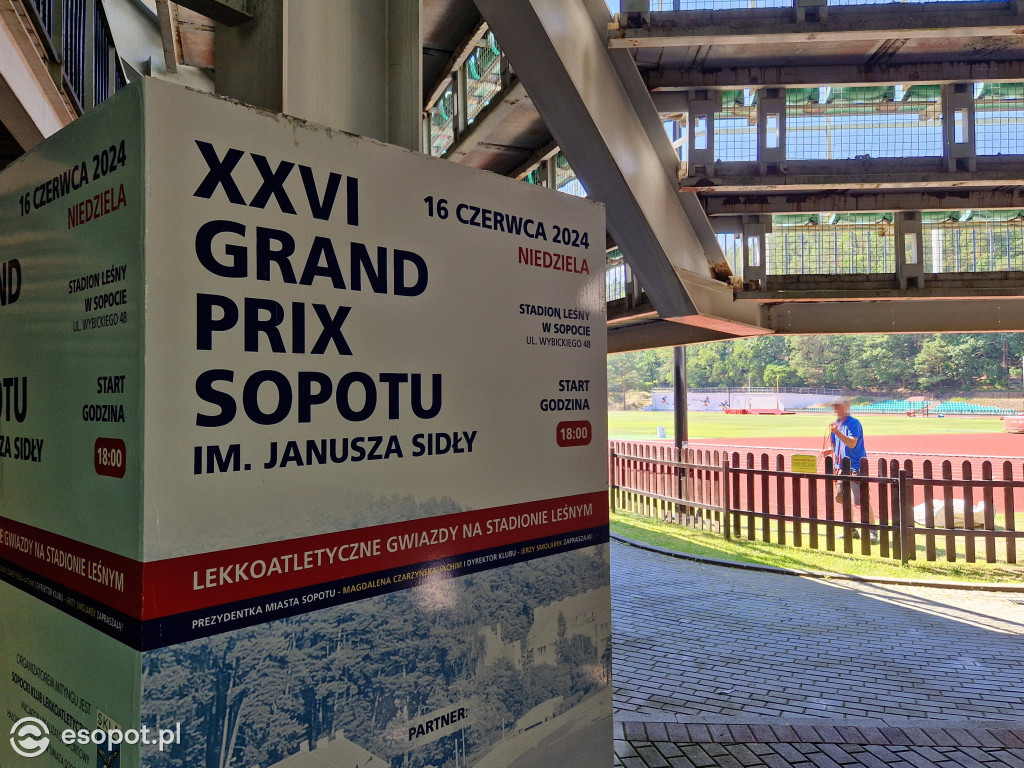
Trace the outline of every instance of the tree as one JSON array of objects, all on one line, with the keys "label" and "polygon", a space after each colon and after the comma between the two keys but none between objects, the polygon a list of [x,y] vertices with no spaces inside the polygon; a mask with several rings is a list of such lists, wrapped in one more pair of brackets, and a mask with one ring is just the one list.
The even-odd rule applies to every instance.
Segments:
[{"label": "tree", "polygon": [[637,357],[637,366],[640,379],[640,388],[647,389],[670,387],[673,383],[673,353],[670,348],[645,350],[635,353]]},{"label": "tree", "polygon": [[787,363],[769,363],[764,367],[763,382],[764,386],[794,387],[803,385],[803,381],[793,368]]},{"label": "tree", "polygon": [[946,387],[952,384],[954,380],[952,374],[952,351],[949,344],[940,336],[936,336],[923,342],[921,349],[914,361],[914,370],[917,375],[919,384],[925,389]]},{"label": "tree", "polygon": [[861,381],[855,382],[854,386],[870,389],[883,389],[906,388],[917,384],[917,376],[911,363],[920,351],[924,336],[905,334],[885,334],[866,337],[861,352],[862,369],[863,373]]},{"label": "tree", "polygon": [[640,375],[635,365],[636,353],[620,353],[608,356],[607,365],[609,394],[616,391],[621,393],[621,407],[626,408],[627,391],[639,388],[640,384]]},{"label": "tree", "polygon": [[831,336],[821,335],[819,336],[802,336],[792,339],[792,364],[796,372],[805,382],[819,386],[850,387],[848,367],[851,359],[851,343],[846,337],[835,335]]}]

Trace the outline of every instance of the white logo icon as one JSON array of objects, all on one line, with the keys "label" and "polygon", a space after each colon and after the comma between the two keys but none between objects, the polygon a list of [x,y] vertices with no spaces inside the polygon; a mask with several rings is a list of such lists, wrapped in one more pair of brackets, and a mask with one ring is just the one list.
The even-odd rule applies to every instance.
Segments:
[{"label": "white logo icon", "polygon": [[33,758],[39,756],[45,752],[50,742],[48,728],[44,722],[34,717],[26,717],[16,721],[11,730],[11,744],[14,750],[18,755],[29,758]]}]

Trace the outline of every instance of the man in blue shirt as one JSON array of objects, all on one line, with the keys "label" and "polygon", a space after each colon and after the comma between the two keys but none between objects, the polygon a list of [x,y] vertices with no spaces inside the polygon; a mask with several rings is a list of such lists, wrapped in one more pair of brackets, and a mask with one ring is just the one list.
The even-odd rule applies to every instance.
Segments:
[{"label": "man in blue shirt", "polygon": [[[842,473],[843,459],[850,458],[850,470],[855,476],[859,471],[861,462],[866,459],[863,428],[860,422],[849,414],[849,402],[845,399],[832,404],[837,418],[830,426],[830,442],[836,470]],[[861,487],[858,482],[850,485],[853,504],[863,509],[866,506],[870,522],[876,525],[877,519],[868,498],[861,499]],[[878,543],[878,532],[872,529],[870,536],[872,543]],[[836,496],[836,501],[841,503],[843,485]],[[855,530],[854,537],[859,537]],[[828,449],[822,453],[828,453]]]}]

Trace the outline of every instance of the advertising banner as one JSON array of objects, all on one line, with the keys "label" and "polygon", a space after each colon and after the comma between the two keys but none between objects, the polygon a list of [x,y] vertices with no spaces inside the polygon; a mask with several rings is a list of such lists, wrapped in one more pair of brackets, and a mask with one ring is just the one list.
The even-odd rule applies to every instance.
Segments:
[{"label": "advertising banner", "polygon": [[7,717],[0,762],[43,766],[382,766],[419,768],[604,764],[611,756],[610,635],[607,535],[605,390],[604,215],[596,204],[153,80],[128,87],[0,173],[0,671],[0,704]]}]

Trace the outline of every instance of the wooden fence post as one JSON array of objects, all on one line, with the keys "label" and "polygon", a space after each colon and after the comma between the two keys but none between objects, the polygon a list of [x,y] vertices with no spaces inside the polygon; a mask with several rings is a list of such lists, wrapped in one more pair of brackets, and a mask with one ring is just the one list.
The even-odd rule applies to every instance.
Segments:
[{"label": "wooden fence post", "polygon": [[889,476],[897,481],[890,486],[890,500],[891,518],[893,527],[892,546],[892,556],[902,560],[902,553],[903,549],[902,538],[901,487],[899,483],[899,461],[892,458],[889,463]]},{"label": "wooden fence post", "polygon": [[900,556],[902,565],[906,565],[910,558],[910,550],[913,545],[912,539],[912,530],[910,526],[912,519],[912,509],[906,470],[901,468],[898,473],[898,491],[900,527],[899,536],[901,547]]},{"label": "wooden fence post", "polygon": [[[1004,489],[1004,522],[1005,528],[1009,533],[1016,530],[1015,520],[1014,489],[1007,485]],[[1006,539],[1006,560],[1008,564],[1017,564],[1016,539],[1011,536]],[[1013,472],[1012,463],[1008,460],[1003,463],[1003,479],[1007,481],[1013,481]]]},{"label": "wooden fence post", "polygon": [[[934,500],[933,486],[926,483],[923,487],[923,496],[925,508],[925,529],[935,529]],[[935,561],[937,556],[936,553],[936,542],[934,533],[930,533],[925,536],[926,561]],[[933,472],[931,460],[924,460],[922,470],[923,477],[927,480],[933,479]]]},{"label": "wooden fence post", "polygon": [[850,457],[844,457],[841,464],[838,485],[841,490],[841,501],[843,525],[843,535],[844,539],[843,550],[845,554],[853,554],[853,539],[854,531],[852,513],[852,484],[850,480],[852,473]]},{"label": "wooden fence post", "polygon": [[[882,526],[879,533],[880,543],[880,549],[879,554],[881,558],[890,558],[890,550],[891,532],[889,528],[891,519],[889,510],[890,492],[890,484],[887,483],[879,486],[878,499],[879,504],[878,515],[878,522]],[[877,462],[877,475],[882,478],[889,478],[887,459],[879,458]]]},{"label": "wooden fence post", "polygon": [[834,502],[835,488],[833,476],[834,475],[833,456],[826,456],[825,461],[825,509],[826,531],[826,545],[827,551],[835,551],[835,511]]},{"label": "wooden fence post", "polygon": [[[685,485],[685,472],[684,468],[676,466],[673,473],[675,480],[675,497],[682,502],[687,496]],[[676,518],[678,523],[685,525],[688,517],[687,511],[685,507],[681,502],[675,505]],[[677,448],[673,446],[672,453],[675,462],[680,464],[684,462],[683,452],[685,451],[685,442],[682,447]]]},{"label": "wooden fence post", "polygon": [[723,511],[722,514],[722,524],[724,528],[724,535],[727,540],[731,540],[730,494],[730,466],[727,454],[722,461],[722,486],[721,495]]},{"label": "wooden fence post", "polygon": [[[996,538],[988,532],[995,531],[994,493],[992,485],[986,484],[983,489],[984,519],[983,525],[987,533],[985,537],[985,558],[987,563],[993,563],[997,562],[996,551]],[[990,484],[993,479],[993,469],[990,460],[982,463],[982,472],[983,480]]]},{"label": "wooden fence post", "polygon": [[[776,510],[779,516],[777,523],[777,527],[778,543],[784,545],[787,543],[786,520],[782,517],[785,515],[786,499],[785,479],[781,474],[776,476]],[[776,454],[776,471],[781,473],[785,471],[785,460],[782,454]]]},{"label": "wooden fence post", "polygon": [[973,508],[974,500],[972,479],[973,481],[972,464],[968,459],[962,462],[962,476],[964,481],[963,492],[964,496],[963,501],[964,528],[965,540],[965,560],[969,563],[976,563],[976,538],[974,534],[974,517]]},{"label": "wooden fence post", "polygon": [[771,521],[768,515],[770,512],[770,479],[768,474],[769,466],[769,455],[766,453],[762,453],[760,459],[760,467],[762,471],[761,484],[760,509],[764,516],[762,518],[762,540],[765,542],[771,542]]},{"label": "wooden fence post", "polygon": [[[755,517],[754,513],[755,507],[754,501],[755,495],[755,479],[754,472],[752,471],[746,473],[746,494],[745,507],[748,513],[747,518],[747,538],[752,541],[756,539],[755,530]],[[753,470],[755,465],[753,452],[748,452],[746,456],[746,469]]]},{"label": "wooden fence post", "polygon": [[907,523],[905,527],[908,533],[909,548],[905,555],[911,560],[917,560],[917,554],[916,541],[917,543],[916,522],[913,512],[915,498],[914,485],[910,482],[914,477],[914,461],[908,458],[904,460],[903,465],[906,472],[908,481],[906,486],[907,494],[907,499],[906,503],[908,512]]},{"label": "wooden fence post", "polygon": [[616,453],[613,446],[609,451],[609,499],[610,509],[613,513],[616,508],[617,487],[616,478]]}]

